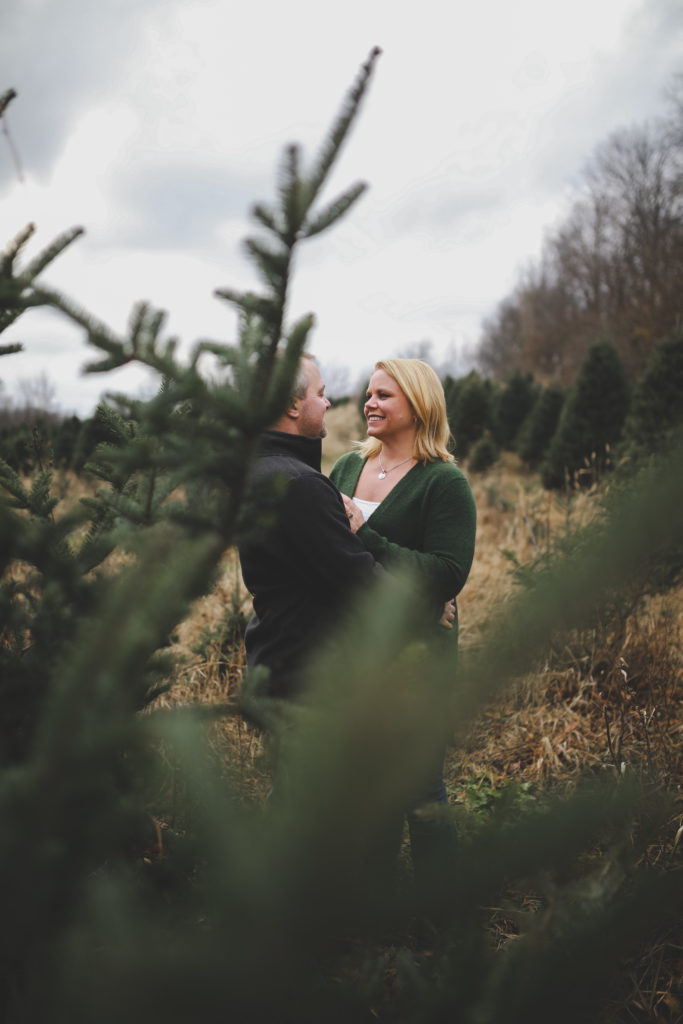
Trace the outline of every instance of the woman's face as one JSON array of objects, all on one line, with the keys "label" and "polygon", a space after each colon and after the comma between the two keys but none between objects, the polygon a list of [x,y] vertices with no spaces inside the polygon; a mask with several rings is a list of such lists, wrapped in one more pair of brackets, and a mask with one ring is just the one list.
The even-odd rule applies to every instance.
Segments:
[{"label": "woman's face", "polygon": [[372,375],[369,382],[364,409],[367,425],[368,437],[375,437],[380,440],[398,440],[402,435],[415,437],[416,428],[413,411],[406,397],[394,379],[384,369],[376,369]]}]

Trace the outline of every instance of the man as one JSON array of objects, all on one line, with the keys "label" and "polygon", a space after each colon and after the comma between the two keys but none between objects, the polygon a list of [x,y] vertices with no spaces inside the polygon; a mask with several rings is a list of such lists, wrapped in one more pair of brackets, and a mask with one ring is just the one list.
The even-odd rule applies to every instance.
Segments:
[{"label": "man", "polygon": [[301,693],[306,663],[334,626],[355,591],[373,581],[382,570],[351,531],[341,495],[328,478],[320,472],[322,439],[327,433],[323,418],[330,404],[324,393],[324,382],[312,356],[303,355],[287,409],[263,436],[261,448],[254,467],[252,481],[255,488],[271,479],[275,485],[270,490],[268,523],[238,547],[245,584],[253,597],[254,612],[245,635],[248,667],[265,666],[271,671],[266,691],[269,696],[289,699]]}]

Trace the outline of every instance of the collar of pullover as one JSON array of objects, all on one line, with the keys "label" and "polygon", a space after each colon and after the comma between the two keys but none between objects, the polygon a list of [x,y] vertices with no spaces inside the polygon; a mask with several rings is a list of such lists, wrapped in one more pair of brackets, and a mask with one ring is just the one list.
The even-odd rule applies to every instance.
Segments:
[{"label": "collar of pullover", "polygon": [[315,470],[320,471],[321,467],[322,443],[321,438],[310,438],[298,435],[272,430],[267,430],[263,432],[262,443],[262,453],[268,455],[286,455],[294,457],[304,462]]}]

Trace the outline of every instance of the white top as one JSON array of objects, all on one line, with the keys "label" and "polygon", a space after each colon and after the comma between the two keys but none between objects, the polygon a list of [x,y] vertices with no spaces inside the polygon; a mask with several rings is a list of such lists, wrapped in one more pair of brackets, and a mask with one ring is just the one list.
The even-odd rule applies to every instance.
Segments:
[{"label": "white top", "polygon": [[380,502],[376,502],[359,499],[354,497],[353,499],[354,503],[358,506],[362,513],[365,521],[367,521],[372,514],[380,504]]}]

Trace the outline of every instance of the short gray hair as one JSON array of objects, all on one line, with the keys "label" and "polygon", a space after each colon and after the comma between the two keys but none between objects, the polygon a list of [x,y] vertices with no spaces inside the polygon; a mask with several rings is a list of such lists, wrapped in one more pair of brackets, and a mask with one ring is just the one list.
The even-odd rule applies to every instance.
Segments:
[{"label": "short gray hair", "polygon": [[290,408],[296,399],[305,399],[308,384],[308,380],[306,372],[305,359],[315,363],[316,361],[313,356],[303,352],[300,360],[296,375],[293,382],[288,405]]}]

